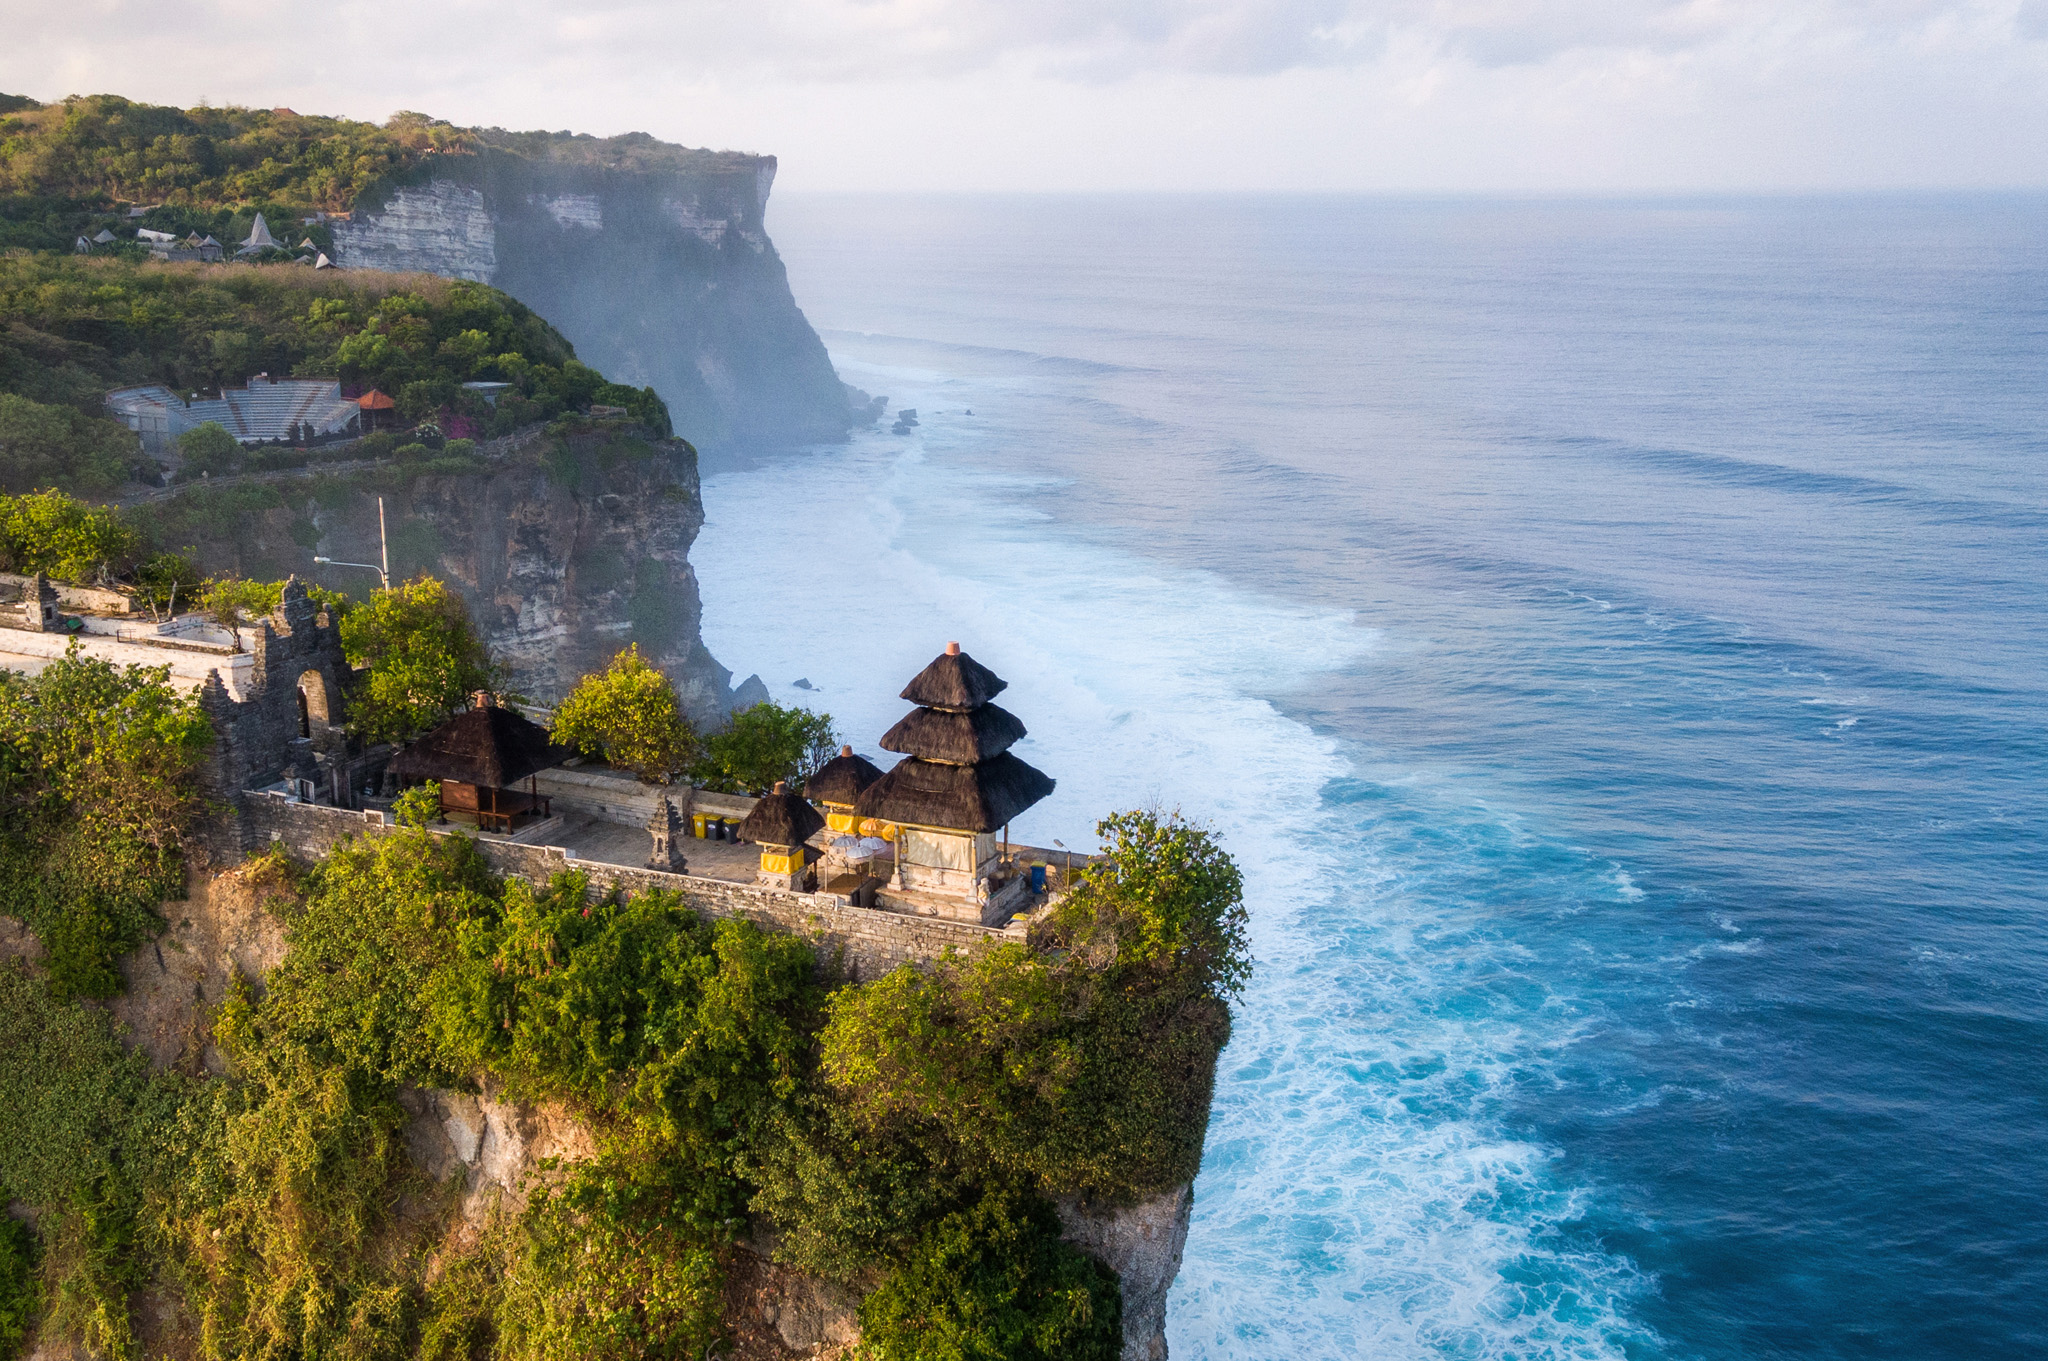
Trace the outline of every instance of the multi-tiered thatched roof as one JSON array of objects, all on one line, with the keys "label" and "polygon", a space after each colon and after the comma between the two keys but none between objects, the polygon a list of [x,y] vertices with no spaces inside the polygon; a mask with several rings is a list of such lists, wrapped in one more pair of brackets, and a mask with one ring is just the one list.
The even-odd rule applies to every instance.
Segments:
[{"label": "multi-tiered thatched roof", "polygon": [[883,748],[907,753],[906,759],[861,793],[855,806],[862,817],[910,825],[980,832],[994,831],[1054,791],[1054,781],[1007,750],[1026,734],[1021,720],[990,702],[1007,684],[952,644],[902,691],[902,697],[921,706],[892,728],[882,741]]}]

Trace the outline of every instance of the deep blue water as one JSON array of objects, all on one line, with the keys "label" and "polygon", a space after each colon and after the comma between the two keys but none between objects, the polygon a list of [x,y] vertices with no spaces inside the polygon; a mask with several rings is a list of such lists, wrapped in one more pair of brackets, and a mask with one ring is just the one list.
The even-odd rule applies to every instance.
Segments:
[{"label": "deep blue water", "polygon": [[1247,866],[1260,964],[1225,1056],[1170,1337],[1175,1357],[2021,1357],[2048,1350],[2048,399],[2048,198],[1516,202],[1277,198],[845,198],[778,200],[770,221],[797,294],[847,379],[921,412],[918,430],[710,475],[699,564],[712,651],[787,697],[825,706],[871,755],[904,680],[951,637],[1010,679],[1030,758],[1061,781],[1019,835],[1078,844],[1108,807],[1159,802],[1212,821]]}]

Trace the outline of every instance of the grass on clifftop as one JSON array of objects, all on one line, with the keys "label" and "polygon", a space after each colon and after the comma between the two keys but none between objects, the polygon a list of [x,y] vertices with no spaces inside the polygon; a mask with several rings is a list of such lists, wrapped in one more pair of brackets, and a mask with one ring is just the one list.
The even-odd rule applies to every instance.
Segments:
[{"label": "grass on clifftop", "polygon": [[[47,255],[0,256],[0,491],[53,487],[80,494],[106,494],[134,475],[154,484],[157,473],[138,453],[136,437],[104,413],[104,396],[114,387],[154,382],[184,394],[242,384],[255,373],[327,377],[393,395],[404,422],[454,418],[483,437],[603,403],[621,406],[660,436],[670,433],[666,409],[652,390],[617,386],[577,360],[568,341],[523,304],[487,285],[426,275],[316,271],[285,266],[169,265]],[[512,383],[494,407],[460,386],[469,380]]]}]

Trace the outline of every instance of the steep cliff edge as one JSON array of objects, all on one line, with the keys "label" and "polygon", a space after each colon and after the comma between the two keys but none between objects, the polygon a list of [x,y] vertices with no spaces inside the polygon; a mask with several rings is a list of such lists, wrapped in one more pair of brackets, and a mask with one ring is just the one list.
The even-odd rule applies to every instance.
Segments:
[{"label": "steep cliff edge", "polygon": [[351,563],[378,561],[378,496],[383,497],[394,578],[426,571],[459,589],[518,692],[551,703],[629,644],[635,644],[673,678],[694,721],[719,721],[731,705],[730,674],[702,646],[700,590],[687,554],[703,522],[696,458],[688,443],[599,428],[534,436],[497,457],[388,463],[341,472],[191,490],[159,504],[166,541],[194,545],[203,569],[273,580],[289,575],[358,593],[376,584],[363,570],[313,563],[316,555]]},{"label": "steep cliff edge", "polygon": [[431,172],[358,207],[350,220],[331,224],[337,261],[346,268],[422,271],[494,283],[547,317],[577,348],[579,356],[620,383],[654,387],[668,404],[678,431],[705,448],[781,446],[841,439],[850,427],[849,403],[821,342],[794,302],[783,265],[765,231],[765,210],[777,163],[773,157],[688,150],[638,134],[608,139],[483,131],[475,154],[435,157]]},{"label": "steep cliff edge", "polygon": [[[158,1068],[218,1076],[229,1070],[210,1026],[239,978],[263,995],[269,974],[286,958],[295,897],[289,884],[260,863],[194,871],[187,900],[165,905],[168,928],[162,937],[119,960],[126,990],[109,1007],[127,1042]],[[488,1083],[474,1093],[407,1086],[397,1094],[405,1119],[398,1132],[407,1159],[444,1192],[428,1199],[440,1209],[414,1226],[420,1251],[443,1262],[469,1249],[495,1225],[517,1216],[532,1188],[556,1180],[563,1167],[591,1159],[599,1149],[589,1127],[563,1104],[514,1101]],[[774,1231],[760,1225],[732,1251],[721,1311],[732,1345],[715,1353],[745,1361],[792,1361],[796,1357],[845,1358],[860,1336],[856,1312],[862,1291],[779,1265]],[[1136,1206],[1113,1207],[1064,1198],[1055,1203],[1068,1241],[1118,1272],[1123,1298],[1123,1361],[1166,1361],[1165,1296],[1179,1268],[1191,1205],[1191,1188],[1182,1186]],[[165,1300],[144,1296],[136,1303],[151,1355],[188,1355],[195,1321]],[[0,916],[0,960],[41,957],[34,941]],[[32,1361],[55,1361],[72,1353],[53,1340]]]}]

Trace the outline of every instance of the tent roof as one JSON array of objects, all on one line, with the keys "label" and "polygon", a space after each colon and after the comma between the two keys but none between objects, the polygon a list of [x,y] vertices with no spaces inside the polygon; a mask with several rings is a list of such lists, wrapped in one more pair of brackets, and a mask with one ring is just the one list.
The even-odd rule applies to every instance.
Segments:
[{"label": "tent roof", "polygon": [[390,769],[401,777],[443,779],[496,788],[506,788],[536,772],[556,766],[571,753],[552,745],[546,730],[514,711],[491,702],[455,716],[414,742],[392,759]]},{"label": "tent roof", "polygon": [[805,783],[806,797],[812,800],[846,806],[852,806],[863,791],[882,777],[880,768],[853,752],[850,747],[842,747],[839,755],[827,763]]},{"label": "tent roof", "polygon": [[394,399],[378,390],[373,389],[358,398],[359,408],[366,410],[388,410],[396,408]]},{"label": "tent roof", "polygon": [[905,687],[900,697],[913,703],[939,709],[968,710],[986,703],[1007,687],[1007,683],[959,649],[957,643],[949,643],[947,651],[936,658]]},{"label": "tent roof", "polygon": [[1026,727],[1015,715],[991,702],[963,712],[920,707],[904,717],[881,738],[880,746],[885,750],[904,753],[927,760],[966,765],[976,763],[1006,751],[1026,735]]},{"label": "tent roof", "polygon": [[788,792],[779,781],[775,791],[760,798],[740,824],[737,835],[743,840],[767,845],[800,846],[825,826],[823,817],[802,797]]},{"label": "tent roof", "polygon": [[902,824],[978,832],[996,831],[1055,790],[1054,780],[1006,751],[976,765],[953,765],[906,757],[860,796],[855,807],[861,816]]}]

